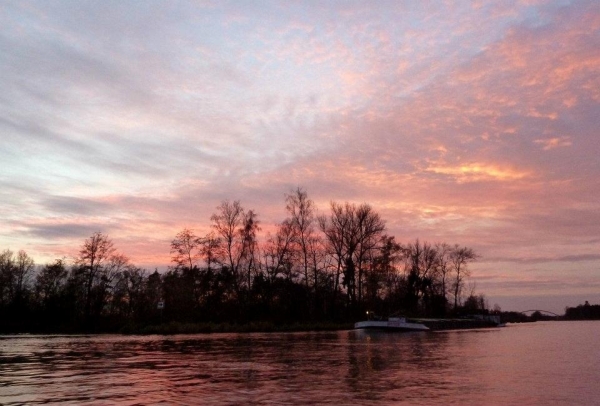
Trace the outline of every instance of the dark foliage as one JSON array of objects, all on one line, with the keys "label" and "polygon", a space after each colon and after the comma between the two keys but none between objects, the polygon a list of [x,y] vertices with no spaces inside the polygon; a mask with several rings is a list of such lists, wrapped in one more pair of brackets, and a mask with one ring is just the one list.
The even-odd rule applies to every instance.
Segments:
[{"label": "dark foliage", "polygon": [[586,300],[585,304],[574,307],[567,307],[565,313],[565,319],[570,320],[600,320],[600,305],[591,305]]}]

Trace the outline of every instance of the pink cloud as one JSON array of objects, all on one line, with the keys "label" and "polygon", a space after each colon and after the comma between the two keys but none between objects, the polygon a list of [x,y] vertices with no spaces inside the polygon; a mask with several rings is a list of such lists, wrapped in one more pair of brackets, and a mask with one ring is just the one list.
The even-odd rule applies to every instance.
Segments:
[{"label": "pink cloud", "polygon": [[543,150],[547,151],[553,149],[563,147],[570,147],[572,144],[570,137],[556,137],[548,139],[538,139],[533,142],[543,145]]},{"label": "pink cloud", "polygon": [[[597,135],[600,94],[598,35],[600,12],[596,3],[583,1],[571,4],[494,2],[412,5],[383,3],[303,4],[267,8],[248,5],[233,11],[225,3],[188,11],[192,18],[169,20],[168,12],[160,16],[161,28],[148,34],[146,19],[128,31],[129,21],[103,18],[88,30],[84,24],[66,24],[60,15],[47,15],[42,26],[45,40],[26,41],[12,51],[0,83],[11,105],[0,99],[0,124],[9,141],[0,153],[4,163],[1,182],[27,184],[29,191],[13,187],[0,190],[4,212],[11,225],[3,244],[18,244],[37,235],[31,246],[44,258],[65,250],[43,239],[52,234],[75,249],[89,231],[101,225],[123,252],[139,264],[168,263],[168,242],[184,225],[205,233],[216,205],[223,199],[241,199],[245,207],[257,209],[265,231],[284,218],[283,194],[303,185],[322,211],[331,200],[371,203],[387,219],[389,232],[401,240],[423,239],[471,245],[484,256],[477,269],[497,275],[486,284],[513,289],[503,282],[512,278],[533,287],[536,279],[546,288],[560,277],[543,277],[541,268],[532,280],[518,279],[527,259],[549,258],[550,268],[560,261],[551,253],[565,250],[582,257],[598,250],[598,148]],[[593,277],[581,274],[582,284]]]}]

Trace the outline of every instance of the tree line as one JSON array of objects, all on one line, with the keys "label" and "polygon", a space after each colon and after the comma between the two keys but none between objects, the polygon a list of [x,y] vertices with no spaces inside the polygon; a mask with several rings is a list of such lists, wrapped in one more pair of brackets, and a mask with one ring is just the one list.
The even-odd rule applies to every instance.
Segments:
[{"label": "tree line", "polygon": [[565,312],[564,318],[568,320],[600,320],[600,305],[592,305],[586,300],[582,306],[581,304],[576,307],[566,307]]},{"label": "tree line", "polygon": [[258,321],[278,323],[357,320],[368,310],[385,315],[400,313],[409,316],[441,317],[463,311],[485,310],[484,297],[466,293],[469,264],[478,257],[471,248],[456,245],[415,241],[403,244],[386,233],[385,221],[370,205],[331,202],[328,213],[319,215],[314,204],[304,189],[298,188],[285,196],[286,219],[260,239],[261,224],[256,211],[244,208],[240,201],[222,201],[210,219],[210,232],[200,236],[187,227],[180,231],[170,243],[171,265],[166,273],[149,272],[136,266],[123,254],[118,252],[108,235],[97,232],[85,240],[72,260],[58,259],[37,269],[26,252],[5,250],[0,255],[0,314],[6,331],[110,331],[131,323],[153,324],[171,321],[186,322],[244,323]]}]

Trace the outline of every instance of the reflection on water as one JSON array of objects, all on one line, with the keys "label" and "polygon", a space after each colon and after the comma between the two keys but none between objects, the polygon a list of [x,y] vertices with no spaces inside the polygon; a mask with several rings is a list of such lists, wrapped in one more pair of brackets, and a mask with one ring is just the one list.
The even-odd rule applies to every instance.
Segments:
[{"label": "reflection on water", "polygon": [[400,334],[353,332],[258,334],[224,334],[177,336],[0,336],[0,403],[5,405],[28,404],[118,404],[131,405],[154,404],[402,404],[594,404],[600,396],[597,381],[600,377],[599,352],[596,342],[600,327],[600,322],[549,322],[512,326],[502,329]]}]

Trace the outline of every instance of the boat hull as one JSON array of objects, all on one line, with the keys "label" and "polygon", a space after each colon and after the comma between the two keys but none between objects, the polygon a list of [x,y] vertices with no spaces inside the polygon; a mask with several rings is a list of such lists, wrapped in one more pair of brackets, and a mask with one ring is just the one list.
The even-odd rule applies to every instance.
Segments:
[{"label": "boat hull", "polygon": [[426,331],[430,329],[426,326],[419,323],[412,323],[404,321],[392,320],[385,321],[362,321],[355,323],[354,328],[357,329],[379,330],[400,331]]}]

